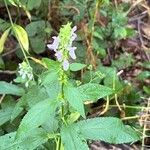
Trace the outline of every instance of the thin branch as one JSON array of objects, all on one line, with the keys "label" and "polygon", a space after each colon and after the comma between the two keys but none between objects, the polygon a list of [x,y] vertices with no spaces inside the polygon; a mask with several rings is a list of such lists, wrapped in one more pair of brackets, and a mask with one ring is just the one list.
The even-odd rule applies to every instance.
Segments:
[{"label": "thin branch", "polygon": [[13,49],[3,54],[2,53],[2,57],[4,57],[11,54],[12,53],[16,52],[17,48]]},{"label": "thin branch", "polygon": [[8,74],[13,75],[11,74],[16,74],[16,69],[15,71],[7,70],[0,70],[0,74]]}]

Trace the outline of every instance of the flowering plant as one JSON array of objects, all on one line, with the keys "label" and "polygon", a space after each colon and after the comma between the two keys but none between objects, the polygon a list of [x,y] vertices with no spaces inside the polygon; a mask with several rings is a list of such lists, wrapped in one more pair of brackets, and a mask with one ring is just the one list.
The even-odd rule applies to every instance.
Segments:
[{"label": "flowering plant", "polygon": [[69,68],[69,55],[72,59],[76,59],[76,57],[75,53],[76,47],[73,47],[72,45],[74,40],[76,39],[77,35],[75,33],[76,29],[77,31],[77,26],[74,26],[71,30],[71,23],[66,24],[68,25],[66,25],[62,27],[64,28],[60,29],[60,33],[59,34],[56,38],[56,36],[52,37],[54,40],[52,44],[47,44],[48,48],[55,51],[55,55],[58,61],[62,63],[63,68],[66,72]]},{"label": "flowering plant", "polygon": [[[85,102],[92,101],[94,102],[101,98],[105,98],[116,93],[113,89],[109,87],[91,82],[83,84],[81,81],[78,85],[74,84],[80,81],[75,82],[69,78],[69,73],[65,72],[69,69],[69,59],[76,59],[75,50],[77,48],[72,46],[73,42],[77,36],[75,33],[77,26],[71,28],[71,22],[61,28],[58,36],[53,36],[53,43],[47,45],[51,50],[55,51],[56,61],[46,58],[36,61],[47,69],[40,74],[39,75],[36,84],[32,84],[30,88],[24,89],[18,86],[6,83],[5,87],[9,85],[9,89],[19,91],[16,95],[22,96],[18,100],[16,104],[11,105],[11,114],[9,111],[9,118],[13,123],[18,117],[20,122],[17,130],[15,131],[0,137],[0,150],[32,150],[37,149],[46,150],[89,150],[87,140],[101,140],[112,143],[126,143],[139,140],[139,136],[131,127],[123,125],[122,121],[114,117],[99,117],[91,119],[86,119],[86,117]],[[23,80],[24,78],[26,87],[33,78],[33,71],[28,62],[19,63],[19,74]],[[82,69],[82,65],[78,63],[80,67],[74,70],[78,71]],[[9,95],[10,93],[4,93]]]},{"label": "flowering plant", "polygon": [[18,72],[22,79],[25,83],[25,86],[28,87],[30,82],[33,80],[33,70],[31,66],[27,63],[24,61],[23,62],[19,64],[19,71]]}]

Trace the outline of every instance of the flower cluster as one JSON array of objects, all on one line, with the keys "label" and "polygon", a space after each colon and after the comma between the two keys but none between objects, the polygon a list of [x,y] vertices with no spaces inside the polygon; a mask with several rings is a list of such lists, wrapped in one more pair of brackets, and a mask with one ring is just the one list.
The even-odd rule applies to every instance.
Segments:
[{"label": "flower cluster", "polygon": [[69,24],[62,26],[64,27],[60,29],[60,32],[58,36],[56,37],[57,36],[52,37],[53,39],[53,43],[47,45],[49,49],[53,50],[54,52],[55,50],[55,55],[58,61],[62,63],[62,66],[65,71],[67,71],[69,68],[69,57],[73,58],[71,59],[76,59],[76,57],[75,53],[76,47],[73,47],[72,45],[74,40],[76,39],[77,35],[76,36],[75,32],[77,29],[77,28],[75,25],[72,29],[71,27],[71,23],[67,23]]},{"label": "flower cluster", "polygon": [[26,82],[25,85],[27,88],[28,86],[30,81],[33,80],[33,74],[32,69],[28,64],[28,62],[27,64],[24,60],[23,62],[19,64],[19,71],[18,72],[22,79]]}]

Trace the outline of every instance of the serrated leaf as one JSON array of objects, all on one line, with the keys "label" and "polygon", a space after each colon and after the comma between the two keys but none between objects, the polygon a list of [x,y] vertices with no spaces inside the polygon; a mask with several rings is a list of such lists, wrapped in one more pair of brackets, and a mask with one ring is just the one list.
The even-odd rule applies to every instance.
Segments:
[{"label": "serrated leaf", "polygon": [[110,88],[106,86],[101,85],[93,83],[88,83],[83,85],[82,85],[78,87],[79,91],[85,95],[86,99],[85,97],[84,101],[90,100],[95,101],[106,96],[110,96],[108,95],[113,94],[113,90]]},{"label": "serrated leaf", "polygon": [[125,143],[134,142],[140,139],[138,135],[132,128],[128,126],[124,126],[121,120],[117,118],[111,117],[103,117],[99,118],[95,118],[82,121],[80,121],[76,124],[79,126],[81,134],[82,134],[84,138],[88,139],[97,140],[101,140],[107,142],[116,144]]},{"label": "serrated leaf", "polygon": [[41,125],[44,130],[45,128],[45,132],[46,131],[49,133],[54,133],[55,130],[56,132],[59,126],[58,125],[58,121],[55,115],[56,114],[52,114],[49,118],[45,123]]},{"label": "serrated leaf", "polygon": [[15,24],[14,26],[13,24],[13,30],[15,33],[17,39],[22,46],[27,53],[29,49],[29,42],[27,33],[24,28],[23,28],[20,26]]},{"label": "serrated leaf", "polygon": [[14,95],[21,96],[25,93],[24,89],[13,84],[5,82],[6,81],[0,81],[0,94],[9,94]]},{"label": "serrated leaf", "polygon": [[18,101],[13,110],[11,114],[11,121],[13,121],[23,110],[26,104],[27,104],[26,99],[25,100],[23,95]]},{"label": "serrated leaf", "polygon": [[53,101],[49,99],[45,99],[47,100],[44,100],[38,103],[29,110],[27,114],[26,114],[22,120],[18,130],[17,133],[17,138],[23,137],[26,136],[27,133],[31,133],[29,132],[43,124],[51,115],[52,114],[55,112],[57,106],[57,102],[53,100]]},{"label": "serrated leaf", "polygon": [[36,148],[40,145],[44,143],[48,140],[48,136],[47,135],[43,129],[37,128],[37,129],[32,131],[29,136],[23,139],[15,140],[16,134],[16,132],[13,132],[0,137],[0,150],[32,150]]},{"label": "serrated leaf", "polygon": [[58,72],[54,71],[46,71],[48,72],[44,72],[41,76],[41,79],[42,85],[45,85],[53,83],[53,81],[54,81],[58,80],[59,76],[58,77]]},{"label": "serrated leaf", "polygon": [[65,150],[89,150],[88,146],[87,145],[86,140],[82,137],[80,133],[78,133],[78,130],[72,125],[64,127],[61,129],[61,135],[62,141],[64,145]]},{"label": "serrated leaf", "polygon": [[10,120],[13,109],[14,109],[15,103],[13,100],[9,99],[7,100],[6,98],[4,102],[2,102],[0,112],[0,126],[4,124],[5,123]]},{"label": "serrated leaf", "polygon": [[76,109],[82,116],[83,117],[85,118],[85,114],[83,102],[84,97],[83,96],[77,88],[75,87],[67,86],[69,87],[65,87],[64,90],[64,94],[66,99],[74,109]]},{"label": "serrated leaf", "polygon": [[27,105],[31,108],[32,107],[36,104],[41,101],[43,101],[43,99],[47,99],[49,97],[46,91],[43,87],[39,86],[35,85],[37,86],[33,86],[27,90],[29,91],[21,97],[15,107],[12,113],[11,120],[12,121],[20,114],[26,105]]},{"label": "serrated leaf", "polygon": [[41,87],[43,86],[39,86],[35,85],[37,86],[32,86],[28,91],[22,98],[26,99],[25,100],[28,104],[30,108],[37,104],[39,102],[44,100],[45,99],[49,98],[47,93],[45,89],[46,88]]},{"label": "serrated leaf", "polygon": [[57,99],[58,95],[61,91],[61,85],[59,80],[57,79],[59,78],[58,73],[54,70],[50,71],[48,71],[41,75],[41,83],[44,87],[47,93],[49,98],[52,99]]},{"label": "serrated leaf", "polygon": [[9,27],[7,30],[5,30],[0,39],[0,55],[2,53],[4,48],[4,44],[9,33],[10,29]]},{"label": "serrated leaf", "polygon": [[70,70],[73,71],[78,71],[86,67],[86,65],[85,64],[77,63],[73,63],[71,64],[70,65]]}]

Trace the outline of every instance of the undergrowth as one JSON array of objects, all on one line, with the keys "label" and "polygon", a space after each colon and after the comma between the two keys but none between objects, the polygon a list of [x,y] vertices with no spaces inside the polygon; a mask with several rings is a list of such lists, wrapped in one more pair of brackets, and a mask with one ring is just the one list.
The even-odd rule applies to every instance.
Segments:
[{"label": "undergrowth", "polygon": [[[14,74],[13,79],[8,82],[4,81],[4,79],[0,81],[0,92],[1,96],[0,101],[1,106],[0,113],[0,150],[61,150],[88,150],[88,140],[99,140],[115,144],[141,142],[144,150],[146,136],[148,138],[148,126],[146,123],[149,118],[149,104],[148,95],[150,95],[150,88],[143,82],[150,77],[150,62],[141,63],[141,67],[148,69],[142,72],[138,75],[137,79],[141,84],[142,90],[127,80],[123,80],[121,77],[123,70],[127,70],[134,65],[136,61],[132,53],[126,52],[124,48],[120,48],[120,41],[132,37],[136,36],[136,31],[128,26],[128,11],[130,7],[128,3],[115,3],[108,0],[71,0],[53,0],[37,0],[35,4],[35,0],[5,0],[1,2],[6,14],[0,20],[0,30],[2,33],[0,40],[0,64],[1,72],[9,75]],[[5,43],[9,42],[12,38],[14,42],[15,49],[7,51]],[[15,52],[15,61],[5,59],[5,56],[10,55]],[[99,104],[102,104],[95,113],[94,106]],[[15,68],[15,71],[10,70]]]}]

